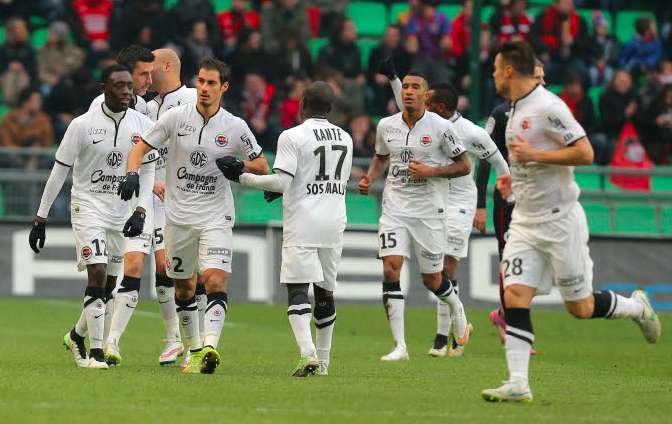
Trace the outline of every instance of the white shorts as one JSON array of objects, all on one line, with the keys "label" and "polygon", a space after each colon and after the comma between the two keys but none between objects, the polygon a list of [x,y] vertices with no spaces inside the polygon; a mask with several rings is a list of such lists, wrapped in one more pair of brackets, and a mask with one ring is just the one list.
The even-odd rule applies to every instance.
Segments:
[{"label": "white shorts", "polygon": [[446,218],[445,222],[446,232],[446,240],[444,252],[445,256],[450,256],[459,259],[467,257],[469,240],[472,230],[475,213],[475,209],[465,208],[455,208],[451,207],[446,209]]},{"label": "white shorts", "polygon": [[312,283],[328,291],[335,291],[337,286],[337,271],[341,258],[342,246],[330,248],[291,246],[287,247],[283,246],[282,251],[282,260],[280,276],[280,282],[283,284],[299,284]]},{"label": "white shorts", "polygon": [[111,229],[89,224],[79,224],[73,222],[72,226],[76,243],[77,265],[79,271],[84,271],[88,265],[99,264],[106,264],[107,275],[112,276],[118,276],[123,270],[123,257],[125,248],[126,240],[121,231]]},{"label": "white shorts", "polygon": [[512,222],[508,232],[508,239],[504,249],[501,267],[505,287],[512,284],[518,284],[536,288],[538,294],[548,294],[553,285],[557,286],[563,299],[567,301],[576,301],[587,297],[592,293],[593,263],[589,254],[588,241],[589,237],[586,216],[578,201],[565,216],[553,221],[535,224]]},{"label": "white shorts", "polygon": [[432,218],[428,219],[395,217],[383,213],[379,221],[379,234],[378,238],[379,248],[379,257],[392,256],[403,256],[410,259],[412,245],[419,265],[420,272],[424,274],[430,274],[441,272],[443,265],[443,253],[445,241],[445,233],[444,218]]},{"label": "white shorts", "polygon": [[233,245],[233,236],[231,227],[198,229],[188,226],[181,226],[166,222],[165,235],[166,265],[168,277],[178,279],[190,279],[197,270],[200,274],[207,269],[218,269],[231,273],[231,268]]},{"label": "white shorts", "polygon": [[144,231],[141,235],[129,239],[126,246],[126,253],[133,252],[140,252],[145,254],[149,254],[153,251],[154,252],[165,249],[164,242],[165,210],[163,204],[155,201],[153,210],[151,214],[146,214],[144,227]]}]

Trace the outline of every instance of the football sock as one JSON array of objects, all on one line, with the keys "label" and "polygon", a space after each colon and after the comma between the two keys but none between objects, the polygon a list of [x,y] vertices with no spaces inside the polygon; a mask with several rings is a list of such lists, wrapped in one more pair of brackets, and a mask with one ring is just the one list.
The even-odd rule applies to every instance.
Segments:
[{"label": "football sock", "polygon": [[78,320],[76,324],[75,325],[74,330],[77,335],[82,337],[86,337],[88,331],[86,330],[88,329],[86,319],[86,313],[84,309],[82,309],[82,311]]},{"label": "football sock", "polygon": [[316,330],[316,340],[317,356],[319,361],[329,364],[332,339],[336,317],[336,313],[334,299],[332,294],[318,297],[316,293],[315,304],[313,314]]},{"label": "football sock", "polygon": [[125,275],[122,280],[121,284],[113,301],[114,307],[114,313],[111,322],[111,326],[108,337],[106,339],[106,343],[113,343],[117,346],[121,337],[125,330],[138,303],[140,283],[140,278],[131,277]]},{"label": "football sock", "polygon": [[182,301],[175,297],[176,311],[182,326],[186,344],[190,351],[199,351],[202,347],[202,340],[199,333],[199,319],[195,296],[192,298]]},{"label": "football sock", "polygon": [[399,282],[383,282],[383,303],[386,310],[387,317],[396,346],[401,348],[406,349],[404,330],[404,311],[405,307],[404,298]]},{"label": "football sock", "polygon": [[114,311],[114,291],[116,284],[116,277],[110,277],[109,275],[106,281],[105,291],[105,295],[104,300],[106,304],[105,316],[104,321],[104,341],[106,341],[108,337],[111,326],[112,319]]},{"label": "football sock", "polygon": [[529,308],[505,308],[506,334],[505,344],[507,363],[511,380],[522,380],[527,384],[530,353],[534,340],[534,335],[531,321]]},{"label": "football sock", "polygon": [[594,309],[592,318],[599,318],[604,317],[608,319],[625,318],[640,318],[643,313],[643,304],[633,299],[622,296],[611,291],[593,292],[594,300]]},{"label": "football sock", "polygon": [[450,333],[452,321],[450,311],[450,306],[442,301],[440,299],[437,303],[437,332],[434,343],[434,349],[440,349],[447,345],[448,341],[448,336]]},{"label": "football sock", "polygon": [[311,307],[307,292],[308,284],[302,285],[288,285],[289,304],[287,312],[289,322],[300,350],[300,356],[308,356],[316,354],[316,349],[312,340],[312,336],[310,328],[311,312]]},{"label": "football sock", "polygon": [[104,290],[102,287],[93,287],[89,286],[85,288],[84,309],[89,336],[90,349],[102,349],[104,332],[104,317],[105,313]]},{"label": "football sock", "polygon": [[226,292],[215,292],[213,293],[207,294],[207,304],[204,315],[203,345],[217,348],[220,336],[226,316],[228,307],[228,297]]},{"label": "football sock", "polygon": [[206,293],[205,284],[202,282],[198,282],[196,286],[196,301],[198,310],[199,324],[201,342],[204,338],[205,320],[205,311],[207,307],[208,301]]},{"label": "football sock", "polygon": [[434,294],[442,301],[446,303],[450,306],[452,313],[455,313],[457,307],[461,305],[457,291],[457,282],[450,279],[446,277],[442,273],[441,279],[441,283],[438,289],[434,291]]},{"label": "football sock", "polygon": [[175,298],[175,290],[173,280],[165,275],[159,274],[155,274],[156,280],[155,286],[156,286],[157,299],[159,304],[165,328],[165,337],[167,341],[180,341],[179,323],[176,311]]}]

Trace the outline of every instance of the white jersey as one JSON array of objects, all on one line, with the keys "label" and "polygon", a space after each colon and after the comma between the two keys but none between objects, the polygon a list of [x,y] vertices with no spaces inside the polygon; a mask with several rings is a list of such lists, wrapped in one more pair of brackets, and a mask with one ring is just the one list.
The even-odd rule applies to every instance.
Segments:
[{"label": "white jersey", "polygon": [[[579,198],[580,190],[574,179],[574,168],[570,166],[551,165],[531,162],[526,164],[517,162],[509,158],[512,180],[512,186],[517,202],[511,219],[533,223],[546,222],[565,215]],[[573,116],[566,104],[556,95],[539,85],[525,96],[513,103],[506,129],[507,148],[519,136],[529,142],[534,148],[542,150],[558,150],[573,143],[586,136],[585,131]]]},{"label": "white jersey", "polygon": [[241,156],[249,161],[261,155],[262,150],[246,123],[222,108],[206,122],[194,103],[175,107],[164,113],[149,132],[143,134],[142,139],[155,150],[168,146],[165,204],[167,221],[173,224],[200,228],[219,227],[232,227],[235,219],[233,199],[230,184],[216,165],[215,160],[226,155]]},{"label": "white jersey", "polygon": [[352,139],[344,130],[332,124],[327,119],[312,118],[297,126],[282,132],[278,140],[278,146],[273,169],[294,176],[289,188],[283,195],[283,246],[324,247],[336,247],[341,245],[342,236],[346,223],[346,213],[345,196],[352,165]]},{"label": "white jersey", "polygon": [[377,128],[375,150],[378,155],[390,156],[389,168],[383,194],[383,213],[393,216],[421,218],[440,218],[444,216],[445,209],[444,202],[445,181],[440,178],[410,178],[408,171],[409,162],[414,159],[431,166],[442,166],[450,163],[450,159],[458,156],[466,151],[456,133],[454,125],[433,112],[427,111],[411,130],[404,121],[401,112],[381,120]]},{"label": "white jersey", "polygon": [[[149,116],[149,111],[148,106],[145,100],[140,96],[134,94],[134,101],[131,108],[141,113],[146,116]],[[104,94],[101,94],[95,98],[92,102],[89,108],[89,111],[100,107],[100,105],[104,103]]]},{"label": "white jersey", "polygon": [[[73,216],[105,225],[109,228],[121,230],[129,207],[128,203],[121,200],[117,194],[118,185],[125,179],[127,158],[131,149],[140,139],[140,135],[152,127],[151,119],[130,108],[121,113],[112,114],[103,103],[97,107],[76,118],[70,123],[55,155],[56,161],[73,169],[73,181],[71,193],[71,205]],[[155,160],[158,156],[154,151],[144,158],[143,163],[147,164]],[[147,210],[151,206],[144,203],[150,199],[140,199],[138,204]]]},{"label": "white jersey", "polygon": [[[461,116],[460,112],[456,112],[450,119],[454,126],[458,138],[463,144],[467,152],[472,155],[481,160],[485,160],[498,153],[498,148],[485,129],[484,129],[465,118]],[[472,167],[471,174],[460,177],[448,179],[446,182],[448,189],[444,191],[446,198],[446,207],[453,207],[471,209],[475,209],[477,200],[477,189],[473,178],[473,174],[475,167]]]}]

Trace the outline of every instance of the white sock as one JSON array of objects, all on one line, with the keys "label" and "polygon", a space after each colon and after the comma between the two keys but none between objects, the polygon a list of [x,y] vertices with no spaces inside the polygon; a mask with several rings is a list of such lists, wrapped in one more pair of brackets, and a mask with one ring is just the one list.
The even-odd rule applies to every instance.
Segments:
[{"label": "white sock", "polygon": [[314,311],[314,318],[316,330],[316,339],[317,357],[319,361],[328,365],[330,360],[330,353],[336,317],[335,307],[333,297],[329,297],[321,299],[316,299]]},{"label": "white sock", "polygon": [[114,299],[114,312],[108,337],[105,339],[107,343],[111,343],[118,345],[121,337],[124,332],[139,301],[139,295],[137,290],[130,291],[118,291]]},{"label": "white sock", "polygon": [[175,291],[174,287],[158,286],[156,288],[157,297],[165,328],[165,337],[167,341],[174,341],[179,342],[181,339],[179,329],[179,321],[177,316],[175,300]]},{"label": "white sock", "polygon": [[613,311],[608,317],[612,319],[621,318],[639,318],[643,315],[644,307],[642,303],[634,299],[622,296],[612,292],[615,297],[612,302]]},{"label": "white sock", "polygon": [[528,379],[528,375],[530,352],[534,338],[534,334],[517,328],[506,325],[506,331],[505,344],[507,363],[511,381],[512,380],[524,381],[527,385]]},{"label": "white sock", "polygon": [[190,350],[199,350],[203,346],[199,331],[199,320],[197,307],[195,297],[193,297],[186,301],[181,301],[175,297],[176,308],[177,314],[181,323],[187,348]]},{"label": "white sock", "polygon": [[199,322],[200,336],[202,343],[206,335],[204,332],[205,328],[205,311],[207,307],[208,301],[207,296],[205,292],[205,288],[203,283],[197,283],[196,294],[196,302],[198,310]]},{"label": "white sock", "polygon": [[85,292],[84,303],[84,310],[86,317],[87,326],[89,334],[90,349],[102,349],[103,345],[104,327],[105,303],[103,298],[104,294],[103,288],[93,287],[87,287]]},{"label": "white sock", "polygon": [[222,292],[215,292],[207,295],[207,306],[205,309],[204,315],[203,346],[210,346],[216,349],[218,345],[219,340],[226,316],[228,307],[228,298],[226,293]]},{"label": "white sock", "polygon": [[106,342],[108,338],[112,324],[115,307],[115,298],[111,297],[106,299],[105,304],[106,305],[104,321],[104,328],[103,337]]},{"label": "white sock", "polygon": [[399,348],[406,349],[404,330],[404,316],[405,304],[403,294],[400,288],[400,284],[398,283],[383,283],[383,302],[386,309],[387,317],[395,344]]},{"label": "white sock", "polygon": [[78,335],[82,337],[86,337],[88,332],[88,329],[86,321],[86,313],[84,309],[82,309],[82,311],[78,320],[76,324],[75,325],[75,331]]},{"label": "white sock", "polygon": [[435,293],[438,298],[443,301],[449,305],[452,312],[454,313],[461,304],[458,293],[457,282],[449,279],[442,275],[441,285]]},{"label": "white sock", "polygon": [[441,300],[437,300],[437,334],[448,336],[450,335],[452,321],[451,314],[451,309],[449,305]]},{"label": "white sock", "polygon": [[312,339],[312,336],[310,328],[311,312],[311,304],[306,304],[290,305],[287,312],[289,322],[300,350],[300,356],[310,356],[316,354],[316,349]]}]

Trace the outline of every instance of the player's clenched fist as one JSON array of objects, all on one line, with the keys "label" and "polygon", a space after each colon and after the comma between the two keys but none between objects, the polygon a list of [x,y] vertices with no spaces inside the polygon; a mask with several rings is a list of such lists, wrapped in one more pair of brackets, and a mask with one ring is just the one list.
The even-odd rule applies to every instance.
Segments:
[{"label": "player's clenched fist", "polygon": [[360,179],[359,186],[359,192],[364,195],[368,195],[371,184],[371,179],[366,175]]},{"label": "player's clenched fist", "polygon": [[123,228],[123,233],[125,237],[135,237],[141,234],[143,230],[144,226],[145,217],[145,213],[136,210],[126,222]]},{"label": "player's clenched fist", "polygon": [[29,244],[31,248],[35,253],[39,253],[40,251],[38,248],[38,241],[39,243],[39,248],[43,248],[46,240],[46,235],[45,222],[36,220],[34,223],[29,235]]},{"label": "player's clenched fist", "polygon": [[504,199],[510,198],[512,194],[512,180],[510,175],[504,175],[497,178],[496,183],[496,187],[499,192]]},{"label": "player's clenched fist", "polygon": [[127,201],[132,198],[134,193],[137,198],[139,195],[139,174],[136,172],[128,172],[124,180],[120,185],[118,189],[117,193],[123,200]]},{"label": "player's clenched fist", "polygon": [[243,162],[239,160],[232,156],[225,156],[216,160],[216,165],[228,180],[239,182],[240,175],[243,173],[244,166]]}]

